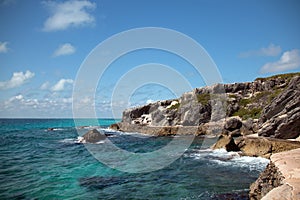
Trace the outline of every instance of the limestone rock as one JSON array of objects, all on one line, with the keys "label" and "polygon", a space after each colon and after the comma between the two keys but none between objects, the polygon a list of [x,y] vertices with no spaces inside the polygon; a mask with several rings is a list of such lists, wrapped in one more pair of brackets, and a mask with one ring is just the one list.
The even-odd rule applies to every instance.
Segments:
[{"label": "limestone rock", "polygon": [[289,139],[297,138],[300,134],[300,76],[295,76],[290,82],[287,88],[278,96],[273,100],[271,104],[266,106],[263,111],[262,115],[260,119],[261,127],[258,133],[261,136],[269,137],[272,136],[276,138]]},{"label": "limestone rock", "polygon": [[274,188],[279,186],[283,184],[282,180],[284,179],[284,178],[281,173],[278,169],[274,164],[273,162],[272,162],[268,164],[266,168],[260,175],[258,179],[252,184],[251,183],[249,195],[250,200],[259,200]]},{"label": "limestone rock", "polygon": [[258,156],[268,158],[273,154],[298,148],[300,148],[300,142],[296,141],[292,141],[280,139],[271,138],[257,137],[251,137],[243,136],[245,137],[240,137],[236,139],[235,138],[235,142],[244,155],[251,156]]},{"label": "limestone rock", "polygon": [[94,129],[93,130],[89,130],[88,132],[83,135],[83,137],[85,141],[85,142],[90,143],[96,143],[102,140],[105,140],[106,138],[106,136],[105,135],[100,133],[98,130]]},{"label": "limestone rock", "polygon": [[221,135],[218,140],[212,147],[212,149],[218,149],[223,148],[227,150],[225,151],[240,151],[240,150],[236,144],[235,143],[232,137],[231,136]]},{"label": "limestone rock", "polygon": [[[122,120],[120,124],[124,123],[124,128],[129,124],[135,125],[141,129],[134,129],[139,132],[143,131],[152,132],[153,128],[146,129],[140,127],[189,126],[203,126],[211,122],[217,122],[229,117],[221,132],[235,136],[252,134],[257,133],[261,136],[280,138],[296,138],[299,136],[300,124],[300,73],[294,74],[278,75],[273,77],[257,79],[253,82],[226,84],[218,84],[194,89],[193,91],[184,93],[180,98],[176,99],[160,101],[128,109],[123,112]],[[130,125],[127,130],[133,129]],[[211,128],[206,132],[209,134]],[[238,116],[241,118],[235,117],[231,116]],[[259,121],[255,121],[260,117]]]},{"label": "limestone rock", "polygon": [[232,131],[237,130],[235,129],[240,129],[242,127],[242,123],[240,118],[238,117],[232,117],[228,119],[227,119],[224,126],[225,130]]},{"label": "limestone rock", "polygon": [[273,154],[270,159],[271,161],[263,173],[259,177],[256,182],[251,185],[250,190],[249,196],[251,200],[255,200],[259,199],[266,200],[272,199],[273,200],[280,200],[284,199],[289,200],[293,200],[300,199],[300,164],[300,148],[289,151]]}]

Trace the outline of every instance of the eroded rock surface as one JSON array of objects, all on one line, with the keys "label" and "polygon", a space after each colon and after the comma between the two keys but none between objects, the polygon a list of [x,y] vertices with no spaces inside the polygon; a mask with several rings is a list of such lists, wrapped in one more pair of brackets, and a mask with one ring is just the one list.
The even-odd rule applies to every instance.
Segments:
[{"label": "eroded rock surface", "polygon": [[263,109],[261,119],[260,117],[261,125],[261,129],[257,132],[261,136],[269,137],[271,136],[277,138],[287,139],[291,139],[299,137],[300,133],[300,76],[295,76],[290,82],[287,88],[280,94],[268,105]]},{"label": "eroded rock surface", "polygon": [[[139,132],[146,133],[154,127],[166,127],[187,126],[206,127],[208,123],[215,122],[219,122],[224,123],[221,119],[226,119],[225,123],[221,130],[219,130],[219,134],[223,133],[233,136],[247,135],[257,133],[261,136],[288,139],[299,137],[300,123],[300,72],[293,74],[285,74],[267,78],[263,78],[257,79],[253,82],[226,84],[218,84],[201,88],[197,88],[190,92],[185,93],[178,99],[160,101],[137,107],[128,109],[123,112],[122,122],[112,128],[116,129],[122,126],[124,131],[137,131],[132,124],[138,127],[145,126],[150,128],[141,128]],[[206,131],[200,134],[207,134]],[[164,135],[168,134],[161,132]]]},{"label": "eroded rock surface", "polygon": [[271,162],[257,180],[256,182],[251,185],[249,196],[251,200],[255,200],[259,199],[266,200],[283,200],[281,199],[290,200],[295,200],[300,199],[300,148],[292,150],[275,154],[270,157]]}]

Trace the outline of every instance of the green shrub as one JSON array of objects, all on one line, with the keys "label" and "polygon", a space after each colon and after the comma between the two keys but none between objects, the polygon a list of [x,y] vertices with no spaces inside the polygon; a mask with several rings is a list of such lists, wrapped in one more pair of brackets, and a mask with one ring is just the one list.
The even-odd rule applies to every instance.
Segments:
[{"label": "green shrub", "polygon": [[261,108],[251,108],[253,109],[240,108],[239,110],[234,113],[233,112],[233,116],[239,116],[244,120],[249,119],[247,118],[252,118],[256,119],[259,118],[262,110]]},{"label": "green shrub", "polygon": [[207,105],[209,102],[210,98],[210,94],[208,93],[204,93],[202,94],[197,94],[197,99],[199,104],[200,103],[203,105]]},{"label": "green shrub", "polygon": [[231,98],[235,98],[236,100],[237,96],[238,95],[233,94],[229,94],[228,97]]}]

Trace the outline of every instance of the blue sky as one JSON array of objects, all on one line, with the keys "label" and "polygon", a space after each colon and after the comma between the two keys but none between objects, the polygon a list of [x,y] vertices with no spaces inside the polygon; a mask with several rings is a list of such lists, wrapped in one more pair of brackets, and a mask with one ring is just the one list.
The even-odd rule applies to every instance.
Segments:
[{"label": "blue sky", "polygon": [[[84,60],[97,45],[112,36],[126,30],[145,27],[159,27],[171,29],[178,31],[194,39],[206,50],[216,64],[224,83],[251,81],[256,78],[280,73],[297,72],[300,68],[300,28],[299,24],[300,14],[300,1],[286,0],[229,0],[225,1],[217,0],[190,0],[186,1],[156,0],[147,1],[135,0],[69,1],[0,0],[0,117],[41,117],[45,118],[60,117],[72,117],[72,89],[79,69]],[[111,112],[111,97],[114,86],[123,74],[140,65],[148,63],[161,63],[173,68],[185,77],[190,83],[192,88],[205,86],[205,82],[186,61],[167,52],[147,49],[131,53],[115,61],[108,70],[99,84],[97,92],[94,97],[82,97],[82,110],[95,105],[98,117],[119,117],[123,108],[142,104],[155,100],[173,98],[178,96],[170,89],[158,84],[150,84],[142,85],[133,92],[129,99],[117,98],[114,103],[117,111],[114,116]],[[157,76],[162,79],[167,76],[158,72]]]}]

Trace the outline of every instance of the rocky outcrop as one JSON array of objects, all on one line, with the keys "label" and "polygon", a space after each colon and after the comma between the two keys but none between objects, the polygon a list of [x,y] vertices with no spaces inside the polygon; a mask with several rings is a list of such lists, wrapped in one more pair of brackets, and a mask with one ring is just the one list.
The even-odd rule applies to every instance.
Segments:
[{"label": "rocky outcrop", "polygon": [[298,148],[300,148],[300,142],[298,141],[292,141],[281,139],[270,138],[262,137],[256,137],[246,136],[244,137],[240,137],[235,139],[235,143],[238,147],[243,153],[243,154],[247,156],[251,156],[269,158],[272,154],[286,151]]},{"label": "rocky outcrop", "polygon": [[300,133],[300,76],[295,76],[290,82],[287,88],[280,94],[268,105],[263,109],[262,115],[260,119],[261,123],[261,129],[257,132],[261,136],[269,137],[271,136],[277,138],[288,139],[295,138],[299,137]]},{"label": "rocky outcrop", "polygon": [[273,154],[290,150],[298,148],[300,148],[300,142],[298,141],[292,141],[280,139],[260,137],[255,137],[247,136],[234,138],[230,136],[222,135],[221,135],[218,140],[212,147],[212,149],[218,149],[223,148],[227,150],[228,151],[241,151],[243,155],[247,156],[251,156],[269,158]]},{"label": "rocky outcrop", "polygon": [[276,187],[280,186],[283,184],[282,181],[284,178],[281,173],[278,169],[274,164],[273,162],[270,162],[267,166],[265,170],[261,173],[258,179],[252,184],[251,183],[249,195],[250,200],[259,200],[269,192]]},{"label": "rocky outcrop", "polygon": [[[178,99],[160,101],[137,107],[128,109],[123,112],[122,121],[111,128],[122,130],[124,131],[148,133],[156,131],[158,127],[176,127],[174,128],[167,128],[165,132],[161,131],[162,135],[175,132],[169,129],[177,129],[176,126],[191,127],[201,127],[200,129],[206,131],[207,124],[213,122],[222,122],[222,130],[217,129],[219,134],[223,133],[227,135],[236,136],[253,134],[258,132],[259,136],[263,136],[287,139],[288,138],[296,138],[299,136],[300,124],[300,73],[294,74],[287,74],[264,78],[257,79],[253,82],[228,84],[218,84],[201,88],[197,88],[190,92],[185,93]],[[207,132],[201,132],[196,134],[207,134]],[[221,120],[226,118],[225,124]]]},{"label": "rocky outcrop", "polygon": [[260,176],[255,183],[251,184],[249,196],[251,200],[256,200],[260,199],[265,200],[280,200],[284,199],[289,200],[293,200],[300,199],[300,177],[299,173],[300,169],[300,148],[293,150],[275,154],[270,157],[271,161],[264,172]]},{"label": "rocky outcrop", "polygon": [[88,132],[83,135],[84,142],[89,143],[96,143],[102,140],[105,140],[106,138],[106,136],[98,131],[99,130],[94,129],[93,130],[89,130]]},{"label": "rocky outcrop", "polygon": [[237,145],[234,140],[231,136],[221,135],[218,140],[211,148],[214,149],[219,149],[223,148],[227,150],[225,151],[240,151],[240,149]]}]

